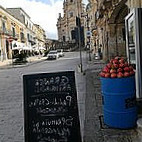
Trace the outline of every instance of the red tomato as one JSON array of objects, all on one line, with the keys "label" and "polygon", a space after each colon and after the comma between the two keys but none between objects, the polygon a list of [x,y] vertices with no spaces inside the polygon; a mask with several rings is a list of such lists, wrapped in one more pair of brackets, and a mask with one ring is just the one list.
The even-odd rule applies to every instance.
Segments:
[{"label": "red tomato", "polygon": [[116,70],[115,69],[111,69],[110,72],[111,73],[116,73]]},{"label": "red tomato", "polygon": [[124,77],[126,77],[130,76],[130,73],[128,72],[124,72]]},{"label": "red tomato", "polygon": [[116,73],[112,73],[111,76],[111,78],[116,78],[117,76],[117,74]]},{"label": "red tomato", "polygon": [[110,77],[110,73],[105,73],[105,78],[109,78]]},{"label": "red tomato", "polygon": [[123,73],[121,72],[120,71],[117,75],[118,78],[122,78],[123,77]]}]

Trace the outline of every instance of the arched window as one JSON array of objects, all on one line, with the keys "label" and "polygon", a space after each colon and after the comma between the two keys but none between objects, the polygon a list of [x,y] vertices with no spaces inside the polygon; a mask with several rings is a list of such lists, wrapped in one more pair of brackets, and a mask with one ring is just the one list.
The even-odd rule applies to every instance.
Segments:
[{"label": "arched window", "polygon": [[73,12],[69,12],[69,17],[73,17]]}]

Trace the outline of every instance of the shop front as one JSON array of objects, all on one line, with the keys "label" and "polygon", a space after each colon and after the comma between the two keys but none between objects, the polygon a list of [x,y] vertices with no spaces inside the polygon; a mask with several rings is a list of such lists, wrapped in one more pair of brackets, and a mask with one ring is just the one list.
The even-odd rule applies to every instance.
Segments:
[{"label": "shop front", "polygon": [[126,41],[127,57],[130,64],[132,64],[136,71],[136,96],[139,100],[140,99],[142,98],[142,39],[141,41],[142,35],[142,8],[134,8],[127,16],[125,19],[126,35]]},{"label": "shop front", "polygon": [[7,60],[12,58],[12,49],[11,51],[12,47],[11,42],[9,37],[11,36],[5,34],[1,34],[0,37],[0,61],[2,61]]}]

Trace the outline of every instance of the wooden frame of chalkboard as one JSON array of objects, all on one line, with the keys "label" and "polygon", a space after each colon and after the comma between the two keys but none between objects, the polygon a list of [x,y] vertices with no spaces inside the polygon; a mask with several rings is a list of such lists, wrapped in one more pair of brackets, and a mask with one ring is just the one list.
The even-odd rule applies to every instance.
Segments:
[{"label": "wooden frame of chalkboard", "polygon": [[25,142],[81,142],[80,124],[79,119],[77,100],[77,95],[75,81],[75,72],[73,71],[64,71],[66,72],[50,73],[43,73],[35,74],[23,75],[24,107],[24,126],[25,138]]}]

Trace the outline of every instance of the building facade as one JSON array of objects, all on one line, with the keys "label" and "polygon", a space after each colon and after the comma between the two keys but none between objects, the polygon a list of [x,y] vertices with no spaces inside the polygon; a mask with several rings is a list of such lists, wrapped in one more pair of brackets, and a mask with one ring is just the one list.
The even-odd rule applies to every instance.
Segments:
[{"label": "building facade", "polygon": [[95,14],[95,17],[96,29],[93,30],[94,41],[96,46],[96,52],[98,52],[98,51],[103,53],[103,59],[106,60],[107,60],[115,56],[126,56],[125,36],[125,18],[128,13],[128,7],[126,4],[127,0],[99,0],[101,1],[97,1],[97,10]]},{"label": "building facade", "polygon": [[[64,0],[63,5],[63,14],[64,12],[63,18],[60,13],[59,16],[57,23],[58,36],[58,40],[61,42],[65,42],[74,43],[78,42],[78,27],[77,29],[78,23],[80,27],[81,39],[83,42],[84,38],[84,19],[85,18],[81,17],[81,13],[85,12],[84,11],[84,8],[82,2],[82,0]],[[80,19],[77,19],[78,18]]]},{"label": "building facade", "polygon": [[35,40],[34,37],[36,36],[34,31],[33,28],[34,23],[32,22],[30,16],[21,8],[7,8],[6,10],[12,14],[15,18],[20,19],[18,20],[26,26],[26,32],[27,33],[23,34],[23,38],[24,36],[27,40],[26,39],[25,44],[28,50],[29,47],[29,50],[33,48],[31,47],[35,44]]},{"label": "building facade", "polygon": [[130,9],[135,8],[141,8],[142,6],[142,0],[127,0],[127,4]]},{"label": "building facade", "polygon": [[20,37],[21,32],[24,33],[25,31],[25,25],[19,21],[19,20],[15,18],[8,12],[4,8],[0,6],[0,59],[1,61],[9,59],[13,58],[12,57],[12,42],[15,41],[19,42],[20,44],[21,40],[25,40],[24,39]]},{"label": "building facade", "polygon": [[33,32],[34,31],[36,36],[34,38],[35,43],[33,47],[33,49],[41,53],[45,52],[43,51],[46,50],[45,45],[46,41],[46,37],[44,29],[39,25],[38,24],[34,24],[33,28]]},{"label": "building facade", "polygon": [[93,31],[96,30],[95,15],[95,14],[97,10],[97,1],[95,0],[88,0],[89,3],[88,4],[86,7],[85,26],[85,45],[90,45],[89,49],[93,51],[94,54],[96,51],[96,44],[95,37]]},{"label": "building facade", "polygon": [[[90,38],[90,45],[93,50],[94,53],[98,52],[102,52],[103,54],[103,59],[106,60],[113,57],[114,56],[126,56],[126,52],[125,33],[125,18],[131,9],[135,8],[142,7],[142,0],[88,0],[89,3],[86,8],[88,19],[86,22],[88,28],[92,33],[91,37]],[[88,40],[86,36],[85,38],[87,43]]]},{"label": "building facade", "polygon": [[46,40],[45,32],[41,26],[33,23],[31,20],[30,16],[21,8],[8,8],[6,9],[1,6],[0,7],[0,61],[3,61],[8,59],[12,59],[16,54],[20,54],[20,50],[21,51],[32,53],[35,51],[35,47],[42,51],[43,51],[46,44]]}]

